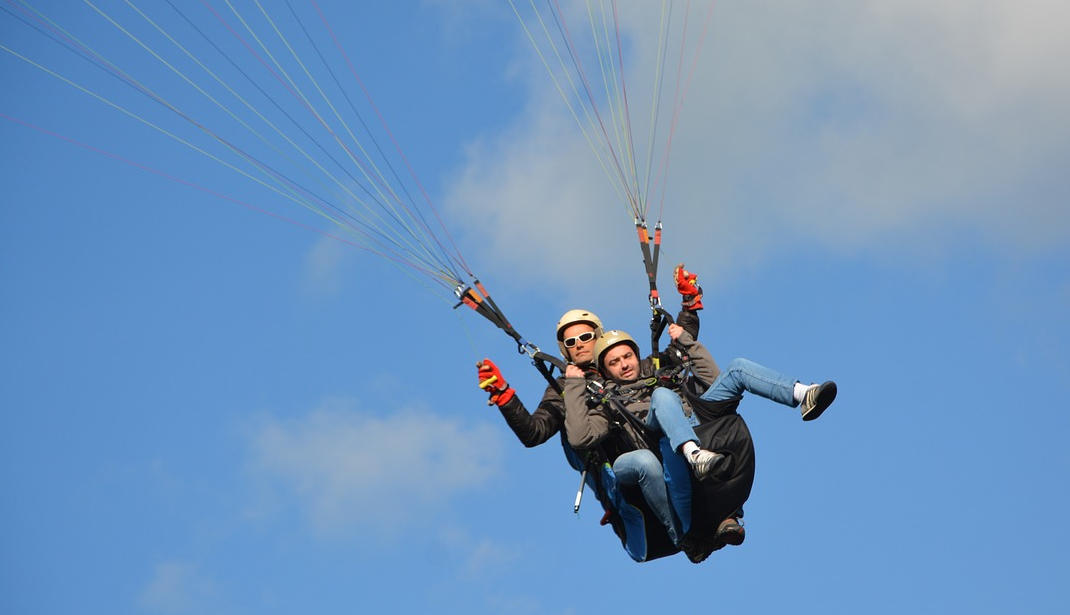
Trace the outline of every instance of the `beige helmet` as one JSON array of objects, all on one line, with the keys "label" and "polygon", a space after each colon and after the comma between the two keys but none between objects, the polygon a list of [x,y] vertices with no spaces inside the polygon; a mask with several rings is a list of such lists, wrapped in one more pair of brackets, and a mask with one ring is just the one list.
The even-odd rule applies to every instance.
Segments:
[{"label": "beige helmet", "polygon": [[641,357],[639,346],[629,334],[623,331],[617,330],[611,330],[606,332],[597,339],[594,350],[595,358],[595,363],[600,371],[603,366],[603,357],[606,352],[613,347],[622,343],[629,344],[635,352],[637,358]]},{"label": "beige helmet", "polygon": [[595,336],[598,338],[603,334],[603,328],[601,320],[592,312],[581,309],[573,309],[565,313],[559,320],[556,327],[556,337],[562,356],[568,357],[569,356],[563,343],[563,333],[566,328],[574,324],[581,323],[585,323],[591,325],[594,329]]}]

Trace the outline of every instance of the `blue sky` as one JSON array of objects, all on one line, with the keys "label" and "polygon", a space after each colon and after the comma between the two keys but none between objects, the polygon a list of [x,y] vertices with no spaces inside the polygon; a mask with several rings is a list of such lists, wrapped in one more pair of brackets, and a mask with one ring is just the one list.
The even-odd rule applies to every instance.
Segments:
[{"label": "blue sky", "polygon": [[[637,565],[627,557],[589,496],[578,517],[570,511],[578,476],[567,468],[556,442],[525,450],[475,386],[475,361],[492,356],[523,400],[535,405],[544,385],[509,338],[426,280],[363,250],[65,142],[8,118],[46,129],[307,224],[321,219],[13,56],[0,52],[0,142],[4,191],[0,215],[0,481],[0,610],[12,613],[349,613],[353,612],[560,613],[712,609],[742,612],[1061,613],[1070,564],[1067,496],[1070,372],[1070,182],[1070,83],[1065,74],[1067,7],[1058,2],[899,2],[880,6],[830,0],[816,3],[717,3],[674,139],[666,202],[662,289],[672,311],[671,263],[685,261],[707,291],[701,337],[721,364],[743,355],[805,381],[836,379],[841,395],[820,421],[803,424],[795,412],[756,398],[741,406],[758,448],[757,480],[746,510],[747,541],[695,566],[681,556]],[[608,325],[644,334],[647,324],[646,283],[631,221],[505,2],[322,3],[323,10],[467,261],[520,332],[547,350],[558,315],[575,306],[594,309]],[[32,5],[216,130],[253,148],[235,125],[85,4],[39,1]],[[2,3],[0,43],[205,144],[203,134],[11,16],[20,3]],[[654,3],[621,9],[639,101],[657,33]],[[195,37],[164,2],[139,6],[194,49]],[[149,41],[154,35],[123,1],[96,4]],[[299,36],[285,2],[263,3],[285,31]],[[203,5],[181,5],[203,28],[214,22]],[[315,8],[296,0],[294,7],[314,25]],[[310,28],[327,50],[329,34]]]}]

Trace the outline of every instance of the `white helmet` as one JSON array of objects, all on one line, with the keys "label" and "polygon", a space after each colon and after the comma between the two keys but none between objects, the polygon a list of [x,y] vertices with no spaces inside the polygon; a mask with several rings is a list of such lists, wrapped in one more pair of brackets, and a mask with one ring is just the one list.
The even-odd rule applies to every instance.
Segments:
[{"label": "white helmet", "polygon": [[558,321],[555,333],[559,348],[563,356],[568,357],[567,349],[564,345],[563,340],[563,333],[565,329],[574,324],[581,323],[585,323],[591,325],[594,329],[596,339],[602,336],[603,330],[603,326],[601,320],[593,313],[587,310],[579,309],[573,309],[565,313]]}]

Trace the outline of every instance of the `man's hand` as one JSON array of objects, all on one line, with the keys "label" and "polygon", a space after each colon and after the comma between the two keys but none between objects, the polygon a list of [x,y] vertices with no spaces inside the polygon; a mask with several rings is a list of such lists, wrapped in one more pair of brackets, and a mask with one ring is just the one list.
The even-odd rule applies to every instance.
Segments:
[{"label": "man's hand", "polygon": [[502,375],[498,367],[488,358],[476,364],[478,372],[478,386],[489,393],[488,405],[492,405],[496,404],[500,406],[506,403],[514,396],[515,392],[508,384]]},{"label": "man's hand", "polygon": [[676,341],[680,335],[684,331],[683,327],[675,323],[673,323],[668,325],[667,331],[672,341]]},{"label": "man's hand", "polygon": [[585,375],[582,369],[573,364],[568,364],[565,369],[564,374],[566,378],[585,378]]}]

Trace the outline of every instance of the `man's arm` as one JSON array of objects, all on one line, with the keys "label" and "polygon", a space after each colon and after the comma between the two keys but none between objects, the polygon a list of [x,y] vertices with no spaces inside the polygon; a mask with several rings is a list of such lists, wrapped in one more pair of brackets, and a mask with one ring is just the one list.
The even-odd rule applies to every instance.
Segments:
[{"label": "man's arm", "polygon": [[696,340],[685,329],[674,342],[688,354],[692,362],[692,372],[705,383],[710,384],[720,375],[720,371],[712,355],[704,345]]},{"label": "man's arm", "polygon": [[561,395],[551,386],[547,386],[545,393],[534,413],[529,413],[518,397],[514,395],[509,401],[499,407],[501,414],[521,442],[527,447],[533,447],[543,443],[558,433],[564,424],[564,402]]},{"label": "man's arm", "polygon": [[677,315],[676,322],[695,339],[697,340],[699,335],[700,321],[698,311],[690,310],[684,307]]},{"label": "man's arm", "polygon": [[575,449],[580,450],[592,447],[604,438],[609,432],[610,423],[607,416],[600,406],[591,407],[587,402],[586,379],[581,377],[564,378],[564,385],[565,428],[569,444]]}]

